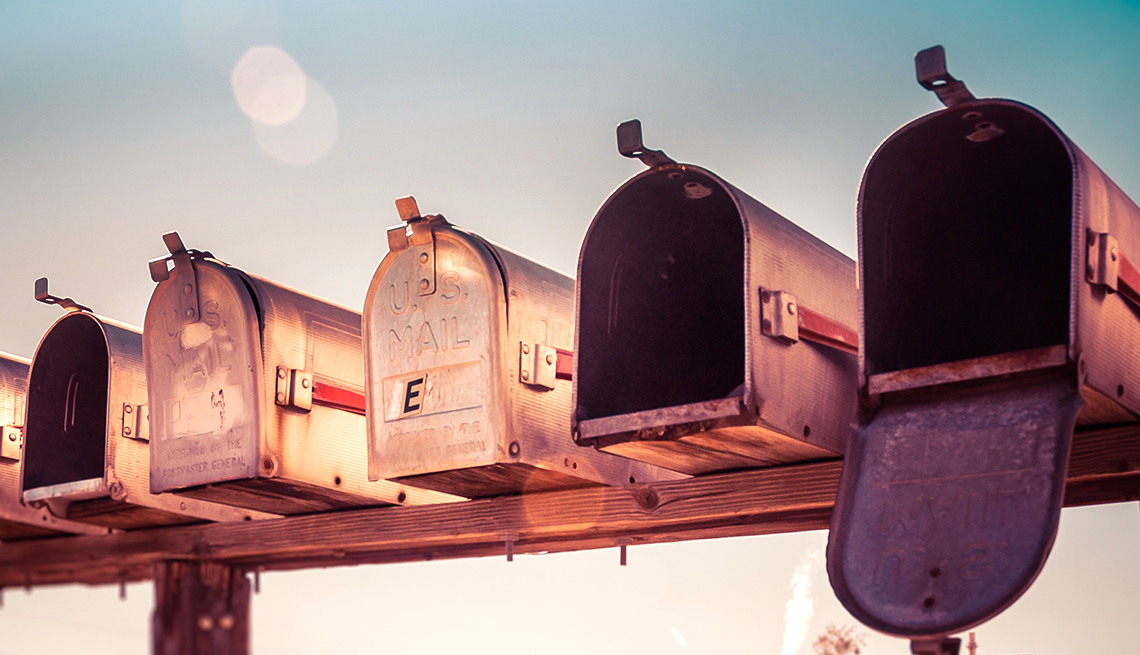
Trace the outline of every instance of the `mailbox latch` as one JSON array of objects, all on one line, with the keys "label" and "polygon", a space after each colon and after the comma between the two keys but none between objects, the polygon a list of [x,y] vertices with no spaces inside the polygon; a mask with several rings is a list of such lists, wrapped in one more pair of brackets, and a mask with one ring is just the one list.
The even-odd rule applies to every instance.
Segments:
[{"label": "mailbox latch", "polygon": [[761,289],[761,307],[762,329],[763,334],[790,342],[797,342],[799,338],[799,330],[798,307],[795,297],[790,293],[782,291],[773,291]]},{"label": "mailbox latch", "polygon": [[396,206],[400,217],[406,224],[387,230],[389,251],[398,252],[410,248],[416,263],[416,278],[413,282],[419,296],[428,296],[435,293],[436,281],[435,247],[433,232],[433,224],[443,220],[440,216],[423,217],[413,196],[396,199]]},{"label": "mailbox latch", "polygon": [[149,415],[147,405],[143,404],[139,405],[126,403],[123,406],[121,432],[122,436],[141,441],[149,441]]},{"label": "mailbox latch", "polygon": [[2,429],[2,442],[0,442],[0,458],[15,460],[19,460],[20,458],[22,435],[22,430],[20,427],[4,425]]},{"label": "mailbox latch", "polygon": [[277,405],[288,407],[293,407],[307,411],[312,410],[313,400],[313,376],[312,372],[296,369],[292,369],[278,366],[277,374],[275,400]]}]

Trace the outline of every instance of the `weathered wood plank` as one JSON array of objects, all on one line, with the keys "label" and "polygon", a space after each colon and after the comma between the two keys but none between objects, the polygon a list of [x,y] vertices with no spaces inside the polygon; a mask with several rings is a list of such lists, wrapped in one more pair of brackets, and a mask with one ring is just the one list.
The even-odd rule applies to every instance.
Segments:
[{"label": "weathered wood plank", "polygon": [[[0,587],[68,583],[104,584],[150,578],[154,564],[167,560],[214,561],[249,570],[276,570],[505,555],[504,538],[514,538],[514,553],[557,552],[674,541],[827,529],[842,462],[830,461],[784,467],[713,475],[694,479],[620,488],[596,488],[484,499],[449,505],[374,508],[244,523],[211,524],[149,529],[102,536],[72,536],[0,544]],[[1140,490],[1140,428],[1128,427],[1076,435],[1066,491],[1066,507],[1136,499]]]}]

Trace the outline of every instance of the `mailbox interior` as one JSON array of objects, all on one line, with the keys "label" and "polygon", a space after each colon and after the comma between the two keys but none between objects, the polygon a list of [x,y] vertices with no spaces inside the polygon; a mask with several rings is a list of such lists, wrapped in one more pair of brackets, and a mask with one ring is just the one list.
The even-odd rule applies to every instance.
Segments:
[{"label": "mailbox interior", "polygon": [[1070,320],[1070,280],[1074,167],[1066,144],[1046,118],[1024,106],[1006,101],[981,101],[931,114],[898,131],[880,148],[867,167],[860,198],[860,251],[864,373],[871,375],[962,361],[1068,343]]},{"label": "mailbox interior", "polygon": [[[102,491],[106,460],[109,376],[109,352],[105,334],[95,318],[83,313],[72,313],[59,320],[43,338],[30,370],[25,435],[22,488],[26,491],[66,485],[76,493],[90,496]],[[62,489],[49,495],[65,495],[66,489]]]},{"label": "mailbox interior", "polygon": [[698,170],[681,166],[656,169],[635,178],[613,195],[594,220],[579,265],[579,297],[577,367],[577,421],[582,421],[723,399],[745,384],[744,226],[738,204],[721,182]]}]

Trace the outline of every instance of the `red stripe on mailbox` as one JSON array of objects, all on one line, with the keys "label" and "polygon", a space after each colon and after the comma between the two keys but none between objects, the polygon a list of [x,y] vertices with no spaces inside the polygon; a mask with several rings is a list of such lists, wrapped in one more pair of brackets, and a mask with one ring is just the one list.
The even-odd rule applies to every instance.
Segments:
[{"label": "red stripe on mailbox", "polygon": [[1121,255],[1119,265],[1118,278],[1117,283],[1118,291],[1122,296],[1136,305],[1140,305],[1140,273],[1127,257]]},{"label": "red stripe on mailbox", "polygon": [[852,354],[858,354],[858,332],[836,321],[805,307],[800,303],[797,310],[799,335],[801,339],[815,342]]},{"label": "red stripe on mailbox", "polygon": [[556,379],[567,380],[572,380],[573,376],[573,352],[559,349],[556,349],[557,356],[556,363]]},{"label": "red stripe on mailbox", "polygon": [[361,393],[324,383],[314,381],[313,388],[313,403],[348,411],[362,415],[366,415],[366,407],[365,396]]}]

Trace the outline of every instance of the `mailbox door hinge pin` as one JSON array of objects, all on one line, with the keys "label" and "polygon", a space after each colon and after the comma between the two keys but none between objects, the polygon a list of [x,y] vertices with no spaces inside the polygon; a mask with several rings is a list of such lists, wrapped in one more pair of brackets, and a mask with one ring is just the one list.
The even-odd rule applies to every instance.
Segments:
[{"label": "mailbox door hinge pin", "polygon": [[637,118],[619,124],[617,128],[618,153],[628,158],[637,158],[650,168],[677,163],[662,151],[646,148],[643,142],[641,122]]},{"label": "mailbox door hinge pin", "polygon": [[60,298],[49,293],[48,282],[48,278],[42,277],[35,281],[34,288],[34,299],[42,303],[52,305],[57,305],[69,312],[82,311],[93,313],[90,308],[80,304],[69,297]]},{"label": "mailbox door hinge pin", "polygon": [[976,100],[975,96],[968,90],[963,82],[950,75],[947,69],[944,49],[942,45],[937,45],[919,52],[915,56],[916,75],[920,85],[928,90],[934,91],[946,107],[952,107]]}]

